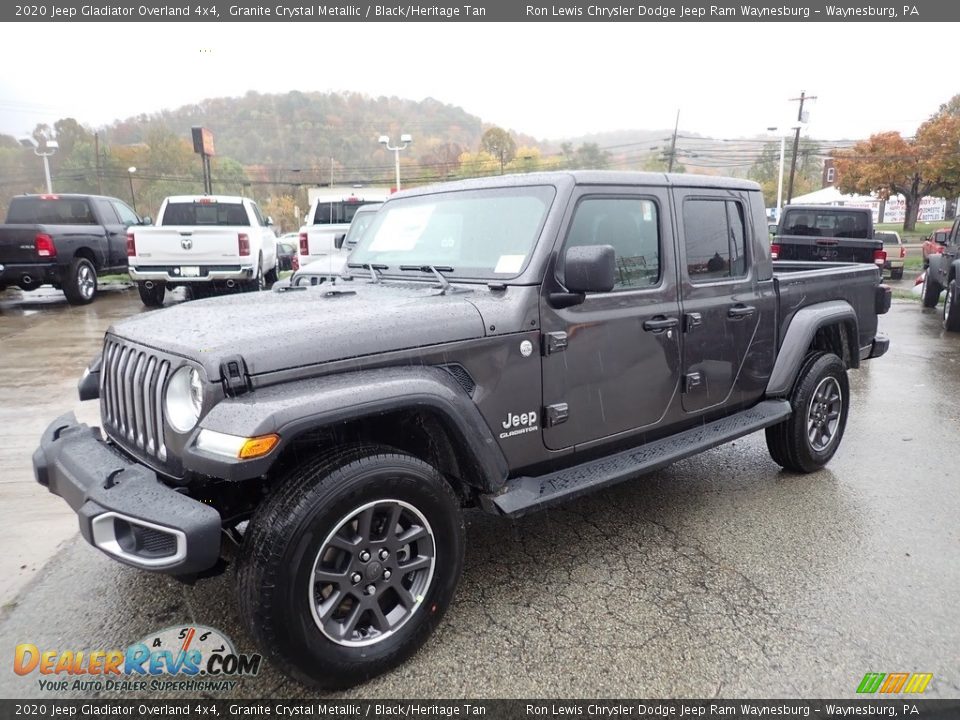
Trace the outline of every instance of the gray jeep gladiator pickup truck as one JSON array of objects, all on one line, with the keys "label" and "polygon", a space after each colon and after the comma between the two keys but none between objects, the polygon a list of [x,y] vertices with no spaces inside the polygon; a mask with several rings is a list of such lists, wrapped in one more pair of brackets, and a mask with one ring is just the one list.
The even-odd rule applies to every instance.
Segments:
[{"label": "gray jeep gladiator pickup truck", "polygon": [[314,287],[286,288],[254,298],[223,297],[147,313],[113,325],[79,386],[81,398],[99,398],[103,431],[64,415],[49,425],[33,458],[37,480],[73,507],[86,540],[122,563],[175,575],[203,575],[220,569],[222,546],[237,546],[236,583],[241,614],[269,660],[299,681],[328,689],[359,683],[401,662],[426,640],[452,599],[464,561],[464,507],[514,517],[631,478],[761,429],[774,461],[791,472],[813,472],[829,461],[840,444],[851,403],[846,371],[886,352],[889,342],[877,333],[878,316],[889,309],[890,295],[874,265],[771,262],[760,186],[752,182],[691,175],[579,172],[487,178],[405,191],[388,199],[350,257],[351,277]]}]

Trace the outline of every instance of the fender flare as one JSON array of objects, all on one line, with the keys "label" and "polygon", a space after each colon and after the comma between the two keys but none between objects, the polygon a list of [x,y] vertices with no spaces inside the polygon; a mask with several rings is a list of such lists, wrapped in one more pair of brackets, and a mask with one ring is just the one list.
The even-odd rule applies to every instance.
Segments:
[{"label": "fender flare", "polygon": [[476,405],[451,374],[442,368],[417,366],[357,371],[292,382],[265,388],[234,398],[227,398],[212,408],[199,423],[196,434],[202,429],[246,437],[275,433],[281,436],[281,442],[268,456],[257,460],[231,460],[198,450],[192,437],[183,459],[185,468],[215,477],[231,480],[249,479],[266,473],[285,448],[304,433],[342,423],[407,409],[427,410],[437,415],[489,486],[501,486],[508,476],[508,465],[498,444]]},{"label": "fender flare", "polygon": [[854,329],[851,348],[851,358],[854,363],[859,363],[859,349],[857,339],[858,318],[855,311],[851,305],[845,301],[838,300],[815,304],[802,308],[795,313],[788,327],[778,352],[775,364],[766,389],[766,397],[783,397],[788,395],[795,381],[804,357],[818,330],[824,327],[839,324],[847,326],[852,325]]}]

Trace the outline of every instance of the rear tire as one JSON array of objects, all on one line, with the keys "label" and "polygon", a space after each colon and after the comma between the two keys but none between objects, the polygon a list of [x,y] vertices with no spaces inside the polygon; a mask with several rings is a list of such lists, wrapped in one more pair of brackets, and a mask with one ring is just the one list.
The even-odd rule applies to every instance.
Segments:
[{"label": "rear tire", "polygon": [[97,278],[95,266],[86,258],[77,255],[71,262],[62,283],[63,291],[69,303],[73,305],[83,305],[88,304],[94,300],[97,290]]},{"label": "rear tire", "polygon": [[954,332],[960,332],[960,290],[956,279],[950,281],[944,305],[943,316],[943,325],[946,330]]},{"label": "rear tire", "polygon": [[434,631],[452,598],[463,566],[465,531],[458,498],[443,477],[431,466],[416,458],[383,446],[358,446],[339,449],[291,469],[255,513],[244,538],[236,575],[241,616],[269,661],[300,682],[326,691],[354,686],[396,666],[413,654]]},{"label": "rear tire", "polygon": [[932,308],[936,306],[942,289],[936,281],[930,278],[930,272],[928,268],[921,291],[922,306],[928,308]]},{"label": "rear tire", "polygon": [[262,263],[262,255],[258,259],[258,263],[256,269],[256,273],[252,280],[248,282],[246,289],[251,292],[258,292],[264,290],[266,286],[266,283]]},{"label": "rear tire", "polygon": [[902,280],[904,273],[904,269],[901,267],[897,268],[891,269],[891,280]]},{"label": "rear tire", "polygon": [[267,286],[271,286],[279,280],[279,276],[280,270],[279,261],[278,259],[278,264],[266,274],[265,278],[265,282]]},{"label": "rear tire", "polygon": [[790,397],[793,413],[787,420],[766,429],[767,446],[773,460],[787,470],[799,473],[810,473],[820,469],[832,458],[842,439],[849,408],[849,388],[846,369],[840,358],[831,353],[816,352],[808,355],[802,365]]},{"label": "rear tire", "polygon": [[158,308],[163,306],[166,288],[163,283],[155,283],[152,288],[148,288],[145,282],[137,282],[138,291],[142,302],[146,307],[154,308]]}]

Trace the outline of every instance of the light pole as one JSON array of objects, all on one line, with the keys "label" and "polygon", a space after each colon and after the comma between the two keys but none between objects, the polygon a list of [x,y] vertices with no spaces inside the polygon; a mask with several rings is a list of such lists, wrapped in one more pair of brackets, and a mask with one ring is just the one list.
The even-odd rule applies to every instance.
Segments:
[{"label": "light pole", "polygon": [[[779,164],[779,170],[776,205],[776,213],[775,220],[779,222],[782,200],[784,168],[785,137],[781,132],[780,141]],[[767,127],[768,132],[778,131],[778,127]]]},{"label": "light pole", "polygon": [[129,179],[130,189],[132,204],[132,209],[137,213],[136,206],[135,197],[133,183],[133,175],[137,169],[134,165],[128,168],[128,175]]},{"label": "light pole", "polygon": [[[782,207],[785,154],[785,136],[780,127],[768,127],[767,130],[771,132],[778,132],[780,135],[779,170],[776,209],[776,221],[779,222]],[[799,126],[791,126],[789,130],[799,129]]]},{"label": "light pole", "polygon": [[53,191],[48,158],[56,152],[59,146],[57,140],[46,140],[44,147],[42,152],[39,144],[36,139],[31,136],[20,137],[19,141],[22,146],[32,149],[35,155],[43,158],[44,169],[45,173],[47,192],[52,195]]},{"label": "light pole", "polygon": [[407,148],[412,142],[412,136],[408,134],[402,134],[400,137],[400,145],[395,147],[390,145],[390,141],[388,135],[380,135],[378,142],[386,147],[386,149],[394,152],[395,156],[396,190],[398,191],[401,189],[400,182],[399,152]]}]

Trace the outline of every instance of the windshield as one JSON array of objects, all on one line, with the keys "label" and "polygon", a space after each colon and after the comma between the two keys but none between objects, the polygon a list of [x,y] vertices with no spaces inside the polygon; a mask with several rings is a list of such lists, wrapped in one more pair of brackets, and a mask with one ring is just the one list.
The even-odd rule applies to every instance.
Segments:
[{"label": "windshield", "polygon": [[496,188],[435,194],[390,201],[373,217],[373,222],[350,257],[351,264],[375,264],[388,271],[406,267],[442,266],[447,273],[465,277],[513,277],[521,272],[536,242],[555,194],[555,188],[548,186],[531,186],[516,188]]},{"label": "windshield", "polygon": [[375,215],[376,210],[365,210],[356,213],[345,236],[344,243],[344,247],[350,248],[356,245],[362,237],[364,232],[370,225]]}]

